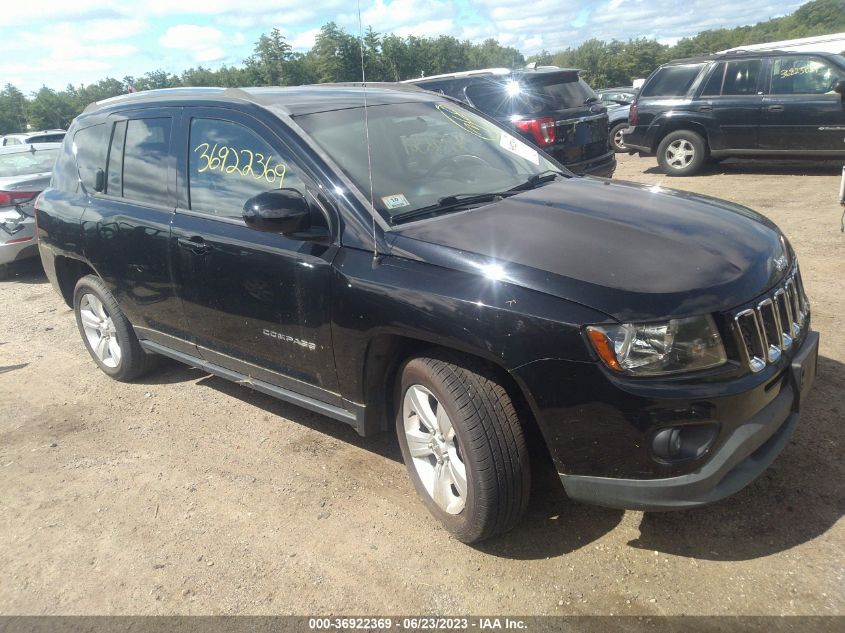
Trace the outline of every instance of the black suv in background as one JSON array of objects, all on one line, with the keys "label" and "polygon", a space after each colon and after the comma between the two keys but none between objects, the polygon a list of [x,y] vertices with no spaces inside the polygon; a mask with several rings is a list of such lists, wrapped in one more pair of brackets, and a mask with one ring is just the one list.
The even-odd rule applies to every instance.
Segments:
[{"label": "black suv in background", "polygon": [[541,148],[575,173],[607,177],[612,177],[616,167],[616,159],[609,141],[607,108],[575,69],[530,65],[518,70],[495,68],[433,76],[405,82],[457,99],[496,119],[501,124],[514,130],[524,138]]},{"label": "black suv in background", "polygon": [[770,51],[722,54],[674,61],[659,68],[647,79],[630,111],[630,127],[624,134],[623,141],[628,148],[646,155],[656,154],[660,167],[670,176],[686,176],[697,172],[708,159],[744,156],[845,158],[845,57],[835,54]]},{"label": "black suv in background", "polygon": [[[658,510],[697,506],[733,494],[760,474],[788,443],[814,378],[818,346],[795,254],[777,226],[750,210],[712,198],[609,180],[577,177],[507,129],[452,99],[410,86],[368,84],[365,95],[360,84],[241,89],[195,88],[135,93],[90,106],[68,132],[49,187],[35,202],[40,252],[48,278],[74,311],[81,339],[97,366],[114,379],[130,381],[146,371],[159,353],[352,425],[362,435],[394,428],[413,484],[429,510],[462,541],[475,541],[512,527],[525,511],[530,489],[530,462],[550,454],[570,497],[615,507]],[[538,445],[525,442],[537,428]]]}]

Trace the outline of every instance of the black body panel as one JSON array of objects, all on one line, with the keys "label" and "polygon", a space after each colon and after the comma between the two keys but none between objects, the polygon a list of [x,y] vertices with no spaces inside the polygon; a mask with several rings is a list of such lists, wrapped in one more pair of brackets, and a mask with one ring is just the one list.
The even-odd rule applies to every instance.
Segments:
[{"label": "black body panel", "polygon": [[[778,229],[761,215],[724,201],[662,188],[566,176],[474,208],[389,227],[290,118],[291,111],[353,107],[360,88],[331,87],[206,92],[196,98],[181,93],[150,98],[133,97],[94,109],[76,120],[68,138],[81,125],[165,114],[174,120],[164,189],[173,205],[142,203],[106,193],[79,190],[77,180],[61,171],[39,201],[37,216],[42,258],[51,281],[67,298],[68,260],[100,276],[112,291],[146,347],[350,423],[363,434],[389,427],[396,367],[413,354],[440,346],[491,364],[539,426],[561,475],[646,480],[686,476],[703,468],[742,426],[781,397],[797,409],[798,398],[790,387],[790,363],[815,344],[808,322],[789,350],[755,374],[742,359],[733,316],[798,271],[794,255]],[[188,121],[194,115],[208,116],[213,115],[247,125],[280,152],[289,151],[316,222],[328,227],[319,240],[257,231],[240,220],[201,213],[190,207]],[[613,373],[601,363],[584,335],[585,326],[711,314],[727,349],[727,363],[712,369],[664,377],[632,378]],[[705,423],[719,427],[711,450],[692,462],[671,464],[655,459],[648,446],[654,432],[668,424]],[[373,88],[373,100],[443,100],[423,90]]]}]

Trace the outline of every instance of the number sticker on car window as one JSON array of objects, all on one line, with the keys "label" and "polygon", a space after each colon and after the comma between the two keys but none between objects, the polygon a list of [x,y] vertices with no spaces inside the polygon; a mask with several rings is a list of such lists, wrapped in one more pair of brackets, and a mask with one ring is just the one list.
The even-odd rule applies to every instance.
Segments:
[{"label": "number sticker on car window", "polygon": [[193,151],[199,154],[199,158],[204,160],[204,164],[198,165],[197,172],[216,171],[222,174],[262,180],[274,185],[278,182],[277,188],[282,189],[287,171],[286,165],[280,161],[274,161],[272,155],[266,156],[259,152],[254,152],[248,149],[240,149],[217,144],[212,145],[206,141],[196,146]]}]

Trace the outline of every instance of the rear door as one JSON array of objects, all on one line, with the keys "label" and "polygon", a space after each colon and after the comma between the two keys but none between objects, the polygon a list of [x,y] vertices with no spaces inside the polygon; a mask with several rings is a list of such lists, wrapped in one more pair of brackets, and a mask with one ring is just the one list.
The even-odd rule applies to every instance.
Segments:
[{"label": "rear door", "polygon": [[[175,205],[175,171],[171,151],[172,130],[180,111],[175,108],[154,108],[114,115],[94,129],[81,130],[74,138],[81,177],[90,196],[82,221],[87,258],[117,299],[139,336],[187,353],[196,353],[194,346],[186,340],[189,336],[180,304],[173,291],[168,263],[170,225]],[[104,170],[105,186],[103,192],[95,192],[96,171]]]},{"label": "rear door", "polygon": [[763,63],[761,59],[744,59],[716,63],[703,84],[700,98],[693,103],[692,108],[711,118],[713,122],[709,136],[710,146],[713,150],[731,149],[754,150],[758,147],[762,102]]},{"label": "rear door", "polygon": [[340,406],[330,333],[331,262],[337,251],[337,246],[291,239],[283,235],[258,231],[245,225],[242,214],[245,201],[260,193],[277,188],[296,189],[314,202],[315,185],[287,142],[262,122],[244,113],[224,108],[187,108],[180,124],[178,157],[180,180],[180,199],[174,220],[171,247],[174,282],[200,354],[211,363]]},{"label": "rear door", "polygon": [[821,57],[809,55],[775,57],[770,60],[768,93],[763,100],[761,135],[761,148],[769,150],[799,152],[845,152],[845,111],[842,96],[832,91],[836,82],[845,78],[845,72]]}]

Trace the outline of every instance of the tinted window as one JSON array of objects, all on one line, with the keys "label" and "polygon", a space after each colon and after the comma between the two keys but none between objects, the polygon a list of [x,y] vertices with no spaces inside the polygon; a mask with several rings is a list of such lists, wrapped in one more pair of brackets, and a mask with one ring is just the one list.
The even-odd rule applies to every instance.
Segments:
[{"label": "tinted window", "polygon": [[527,115],[578,107],[598,98],[595,93],[576,73],[550,73],[545,75],[516,78],[504,82],[487,80],[474,83],[466,88],[466,95],[478,109],[492,116],[507,116],[513,114]]},{"label": "tinted window", "polygon": [[838,71],[832,66],[816,58],[806,57],[783,57],[773,59],[772,64],[771,94],[822,94],[831,92],[836,82],[842,78],[842,73]]},{"label": "tinted window", "polygon": [[708,78],[702,90],[702,96],[713,96],[721,94],[722,84],[724,77],[725,65],[724,61],[714,65]]},{"label": "tinted window", "polygon": [[171,129],[171,118],[132,119],[128,121],[126,132],[123,171],[123,196],[138,201],[164,205],[170,204],[170,197],[167,190],[167,159],[169,150]]},{"label": "tinted window", "polygon": [[727,64],[722,91],[722,95],[753,95],[757,94],[757,86],[761,65],[761,60],[743,60],[728,62]]},{"label": "tinted window", "polygon": [[643,97],[656,96],[678,97],[686,95],[702,68],[705,64],[685,64],[679,65],[665,66],[657,70],[643,88],[641,93]]},{"label": "tinted window", "polygon": [[94,191],[96,173],[99,168],[105,170],[106,155],[108,142],[108,129],[105,122],[79,130],[74,136],[73,142],[80,179],[90,194]]},{"label": "tinted window", "polygon": [[127,124],[126,121],[118,121],[114,126],[108,160],[107,183],[106,193],[115,196],[123,196],[122,179],[123,155]]},{"label": "tinted window", "polygon": [[235,122],[198,118],[192,120],[190,130],[189,179],[190,209],[221,217],[241,218],[245,201],[262,192],[281,188],[298,190],[304,194],[304,186],[290,162],[289,157],[281,154],[249,128]]},{"label": "tinted window", "polygon": [[9,153],[0,154],[0,177],[11,177],[38,174],[51,172],[59,152],[59,149],[49,149],[32,152],[28,150]]}]

